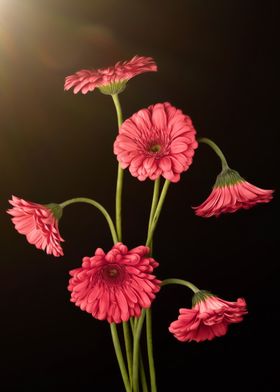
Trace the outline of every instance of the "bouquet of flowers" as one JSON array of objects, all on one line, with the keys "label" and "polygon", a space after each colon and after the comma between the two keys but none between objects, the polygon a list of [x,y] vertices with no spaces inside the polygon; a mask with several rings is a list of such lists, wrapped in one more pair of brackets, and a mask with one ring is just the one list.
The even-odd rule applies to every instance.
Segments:
[{"label": "bouquet of flowers", "polygon": [[[94,255],[84,257],[81,265],[71,271],[68,289],[71,293],[71,301],[82,310],[99,320],[107,320],[110,326],[113,344],[126,392],[157,391],[153,353],[152,330],[152,304],[160,288],[172,284],[183,285],[192,292],[192,308],[180,308],[178,319],[170,323],[169,331],[177,339],[182,342],[211,340],[227,333],[229,324],[241,322],[247,312],[245,299],[239,298],[234,302],[227,301],[208,291],[200,289],[189,281],[176,277],[161,279],[153,272],[159,264],[152,252],[154,235],[169,187],[179,181],[182,173],[188,170],[191,165],[196,150],[200,143],[206,143],[220,158],[222,168],[208,198],[201,204],[193,208],[196,215],[203,218],[216,217],[223,213],[233,213],[240,209],[248,209],[259,203],[268,203],[272,198],[273,190],[264,190],[249,183],[236,171],[230,168],[226,159],[220,148],[211,139],[204,137],[197,138],[197,134],[190,117],[168,102],[154,104],[138,111],[129,118],[123,121],[119,96],[125,89],[128,81],[139,74],[157,71],[157,65],[151,57],[136,56],[128,61],[121,61],[110,67],[94,70],[81,70],[65,79],[65,90],[73,89],[74,93],[86,94],[98,88],[102,94],[111,95],[116,110],[118,125],[118,132],[113,147],[118,163],[114,220],[103,205],[93,199],[85,197],[77,197],[60,203],[40,204],[28,201],[15,196],[9,201],[12,206],[8,211],[18,232],[25,235],[28,242],[56,257],[63,257],[62,238],[59,229],[59,222],[66,207],[74,203],[87,203],[98,209],[107,221],[113,244],[110,250],[96,249]],[[131,249],[123,243],[122,232],[122,207],[123,177],[125,169],[140,181],[151,180],[154,184],[149,220],[147,224],[147,242]],[[141,348],[141,337],[144,327],[146,322],[145,346]],[[124,338],[119,339],[120,332]]]}]

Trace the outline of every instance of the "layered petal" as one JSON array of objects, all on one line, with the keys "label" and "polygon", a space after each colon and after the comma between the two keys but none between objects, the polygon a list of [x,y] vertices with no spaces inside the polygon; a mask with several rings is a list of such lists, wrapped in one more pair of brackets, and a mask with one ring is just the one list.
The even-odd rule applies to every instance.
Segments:
[{"label": "layered petal", "polygon": [[169,331],[180,341],[184,342],[193,340],[198,342],[207,340],[211,340],[216,337],[225,335],[228,329],[229,324],[239,322],[243,320],[243,316],[247,313],[245,300],[243,298],[239,298],[236,302],[231,302],[223,300],[215,296],[201,292],[199,299],[195,304],[192,309],[187,309],[183,308],[179,310],[179,315],[178,319],[172,322],[169,327]]},{"label": "layered petal", "polygon": [[196,207],[193,207],[196,215],[203,217],[218,216],[223,213],[232,213],[240,209],[248,209],[260,203],[267,203],[272,200],[274,190],[267,190],[256,187],[245,180],[235,171],[229,168],[226,170],[221,172],[218,176],[215,184],[208,198],[200,205]]},{"label": "layered petal", "polygon": [[152,105],[145,109],[140,110],[124,122],[120,128],[119,133],[114,144],[114,151],[122,168],[129,168],[130,173],[141,181],[148,179],[154,180],[162,176],[172,182],[176,182],[180,180],[180,174],[188,169],[191,163],[194,152],[198,145],[195,138],[196,132],[189,117],[183,114],[181,110],[177,109],[167,102]]},{"label": "layered petal", "polygon": [[73,88],[74,95],[80,92],[84,94],[94,90],[96,88],[100,88],[103,93],[108,94],[114,94],[119,93],[124,90],[127,81],[136,76],[145,72],[153,71],[157,71],[157,66],[151,57],[138,56],[134,56],[131,60],[118,62],[113,66],[106,68],[87,70],[83,69],[65,78],[64,91]]},{"label": "layered petal", "polygon": [[12,216],[12,221],[14,224],[17,231],[21,234],[25,235],[29,243],[34,245],[39,249],[45,250],[47,254],[51,254],[57,257],[63,255],[63,251],[60,243],[64,241],[59,232],[58,226],[58,222],[51,209],[46,206],[21,199],[13,195],[11,200],[8,201],[13,207],[6,212]]},{"label": "layered petal", "polygon": [[152,272],[159,265],[153,258],[149,257],[149,248],[145,246],[139,246],[130,250],[123,243],[118,243],[106,254],[102,249],[98,248],[93,257],[84,257],[82,267],[70,271],[71,277],[68,288],[71,293],[71,301],[94,317],[101,320],[105,319],[110,323],[119,323],[123,321],[127,321],[131,316],[139,317],[141,313],[141,308],[149,308],[153,299],[160,288],[160,281],[156,279]]}]

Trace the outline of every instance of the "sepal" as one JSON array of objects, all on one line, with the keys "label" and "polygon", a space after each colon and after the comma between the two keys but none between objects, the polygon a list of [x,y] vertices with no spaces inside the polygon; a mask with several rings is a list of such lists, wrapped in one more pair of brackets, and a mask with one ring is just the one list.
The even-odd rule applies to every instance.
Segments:
[{"label": "sepal", "polygon": [[106,95],[116,95],[121,93],[125,90],[127,82],[126,80],[125,80],[117,82],[108,84],[101,87],[99,87],[100,92]]},{"label": "sepal", "polygon": [[59,205],[61,204],[53,203],[50,203],[45,205],[45,207],[46,207],[52,211],[54,217],[59,221],[62,216],[63,212],[63,208]]},{"label": "sepal", "polygon": [[195,293],[192,299],[192,307],[193,307],[197,304],[202,301],[204,301],[209,297],[213,296],[215,295],[210,292],[205,290],[200,290],[196,293]]}]

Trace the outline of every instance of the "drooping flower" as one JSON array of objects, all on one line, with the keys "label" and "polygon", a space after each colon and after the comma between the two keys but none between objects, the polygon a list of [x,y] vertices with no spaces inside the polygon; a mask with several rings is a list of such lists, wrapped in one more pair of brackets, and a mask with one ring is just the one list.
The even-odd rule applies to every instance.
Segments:
[{"label": "drooping flower", "polygon": [[94,257],[83,257],[82,267],[70,271],[71,277],[68,288],[71,293],[71,301],[94,317],[100,320],[107,319],[109,323],[119,323],[123,321],[127,321],[132,316],[139,317],[141,313],[142,308],[149,308],[153,299],[155,298],[155,293],[159,291],[160,283],[151,272],[159,265],[153,258],[149,257],[149,248],[145,246],[139,246],[130,250],[121,243],[117,243],[113,247],[107,254],[100,248],[96,249]]},{"label": "drooping flower", "polygon": [[34,245],[39,249],[45,250],[47,254],[51,254],[57,257],[63,255],[63,251],[60,243],[64,241],[59,233],[58,222],[62,214],[62,208],[57,204],[42,205],[24,200],[12,195],[12,199],[8,202],[14,207],[6,211],[7,213],[13,216],[12,221],[14,224],[17,231],[21,234],[25,235],[29,243]]},{"label": "drooping flower", "polygon": [[99,88],[102,93],[110,95],[120,93],[125,89],[127,81],[136,76],[145,72],[153,71],[157,71],[157,66],[151,57],[138,56],[134,56],[131,60],[118,62],[113,66],[106,68],[88,70],[84,69],[79,71],[72,75],[66,77],[64,87],[65,91],[74,87],[73,93],[76,94],[80,91],[84,94],[94,90],[95,88]]},{"label": "drooping flower", "polygon": [[174,107],[169,103],[159,103],[140,110],[122,124],[114,144],[114,151],[121,166],[124,169],[128,167],[131,174],[141,181],[148,179],[154,180],[161,176],[172,182],[178,182],[180,179],[180,174],[188,169],[192,162],[194,151],[198,145],[195,138],[196,132],[189,117]]},{"label": "drooping flower", "polygon": [[183,308],[179,310],[179,315],[178,319],[170,324],[169,330],[181,342],[196,340],[195,341],[199,342],[207,340],[211,340],[216,337],[225,335],[228,329],[228,325],[232,323],[237,323],[243,321],[243,316],[247,313],[245,300],[242,298],[238,298],[236,302],[230,302],[219,298],[206,291],[200,291],[193,296],[193,305],[192,309],[187,309]]},{"label": "drooping flower", "polygon": [[200,205],[196,207],[193,207],[196,215],[203,217],[209,217],[214,216],[218,217],[222,213],[231,213],[241,209],[248,209],[259,203],[268,203],[272,198],[273,190],[265,190],[257,187],[251,184],[241,177],[238,172],[229,168],[225,168],[218,176],[212,191],[208,198]]}]

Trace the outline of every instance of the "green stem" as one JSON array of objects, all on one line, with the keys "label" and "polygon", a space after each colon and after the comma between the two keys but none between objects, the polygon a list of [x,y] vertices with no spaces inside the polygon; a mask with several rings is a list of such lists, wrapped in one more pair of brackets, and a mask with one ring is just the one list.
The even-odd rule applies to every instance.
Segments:
[{"label": "green stem", "polygon": [[135,328],[135,324],[136,318],[135,317],[131,317],[130,320],[130,324],[133,336],[134,336]]},{"label": "green stem", "polygon": [[139,369],[138,371],[139,363],[139,355],[140,341],[142,328],[146,313],[145,309],[143,309],[142,312],[141,316],[138,321],[136,330],[134,336],[133,358],[133,389],[132,387],[133,392],[137,392],[138,390],[138,385]]},{"label": "green stem", "polygon": [[148,388],[147,383],[145,371],[143,359],[141,351],[140,352],[140,375],[142,387],[143,392],[148,392]]},{"label": "green stem", "polygon": [[99,203],[92,199],[83,197],[76,197],[78,198],[73,198],[66,201],[62,203],[60,203],[60,207],[63,208],[71,204],[78,203],[85,203],[90,204],[97,208],[104,216],[109,226],[114,244],[118,242],[118,240],[116,230],[113,222],[109,214],[105,208]]},{"label": "green stem", "polygon": [[117,186],[116,187],[116,225],[117,233],[119,241],[122,241],[122,220],[121,216],[122,210],[122,199],[123,179],[123,170],[120,165],[120,162],[118,166]]},{"label": "green stem", "polygon": [[113,342],[116,355],[121,373],[123,381],[125,386],[126,392],[132,392],[130,385],[128,376],[126,368],[123,357],[119,340],[116,325],[115,323],[111,323],[110,325],[112,337]]},{"label": "green stem", "polygon": [[166,180],[163,187],[157,206],[157,207],[154,214],[152,222],[148,231],[148,234],[146,244],[148,247],[152,243],[153,235],[159,218],[163,205],[168,189],[170,182],[169,180]]},{"label": "green stem", "polygon": [[[121,215],[122,211],[122,200],[123,178],[123,171],[119,162],[118,166],[118,170],[116,190],[115,211],[116,209],[116,229],[117,233],[118,241],[122,241],[122,219]],[[132,382],[132,353],[130,335],[129,327],[128,323],[123,323],[123,331],[125,344],[126,352],[128,367],[130,382]],[[119,129],[123,121],[122,116],[122,111],[119,99],[117,94],[112,94],[112,98],[114,103],[117,115],[118,127]]]},{"label": "green stem", "polygon": [[123,121],[122,116],[122,111],[120,103],[118,96],[118,94],[113,94],[112,97],[116,110],[117,114],[118,125],[119,129]]},{"label": "green stem", "polygon": [[[123,177],[123,170],[120,165],[120,163],[119,162],[118,167],[117,183],[116,188],[116,199],[115,203],[116,213],[116,226],[118,238],[119,241],[122,241],[122,221],[121,217],[122,205],[122,199]],[[112,97],[115,107],[117,115],[118,127],[119,129],[123,121],[121,105],[118,96],[118,94],[113,94]]]},{"label": "green stem", "polygon": [[189,282],[185,280],[174,278],[169,278],[171,279],[166,279],[161,282],[161,287],[162,287],[169,284],[176,284],[188,287],[190,289],[195,293],[199,292],[201,290],[196,287],[196,286]]},{"label": "green stem", "polygon": [[228,167],[229,167],[226,159],[223,153],[219,147],[218,147],[216,143],[214,143],[211,139],[207,138],[203,137],[205,138],[199,138],[198,141],[200,143],[204,143],[210,146],[215,152],[219,157],[221,161],[223,170],[228,169]]},{"label": "green stem", "polygon": [[130,379],[130,385],[132,382],[132,353],[131,338],[130,333],[129,326],[128,322],[123,322],[123,331],[125,344],[127,360],[129,377]]},{"label": "green stem", "polygon": [[[154,181],[154,186],[152,202],[150,213],[147,238],[148,237],[151,226],[155,212],[157,206],[159,195],[160,181],[160,177]],[[150,250],[150,254],[152,254],[153,248],[153,241],[151,241],[149,245]]]},{"label": "green stem", "polygon": [[157,390],[156,381],[156,377],[154,361],[153,354],[152,330],[152,312],[150,307],[146,312],[146,326],[147,344],[148,358],[150,375],[151,391],[152,392],[156,392]]},{"label": "green stem", "polygon": [[156,208],[158,201],[159,194],[160,182],[160,177],[154,181],[154,186],[152,202],[150,214],[149,221],[148,231],[149,231],[152,223]]},{"label": "green stem", "polygon": [[[143,392],[148,392],[147,383],[146,377],[144,364],[142,354],[140,348],[140,374],[142,386]],[[136,326],[136,318],[130,318],[130,324],[132,331],[133,337],[134,339],[134,335]]]},{"label": "green stem", "polygon": [[[166,180],[162,189],[161,194],[159,200],[158,200],[160,181],[156,180],[154,186],[154,190],[149,222],[148,232],[146,244],[148,246],[151,248],[153,239],[153,235],[161,212],[170,183],[170,181]],[[147,319],[146,317],[146,331],[147,345],[149,368],[150,373],[151,391],[153,392],[157,391],[156,381],[156,377],[154,361],[153,354],[152,331],[152,312],[150,308],[146,310]]]}]

